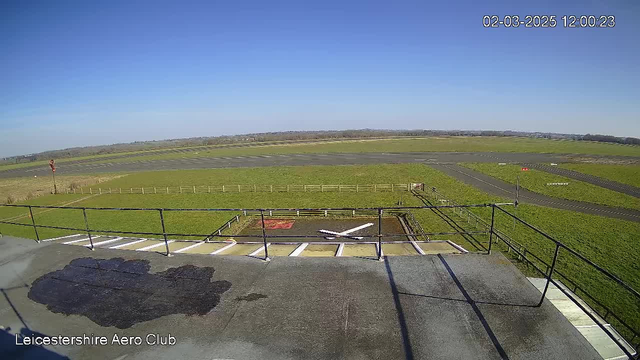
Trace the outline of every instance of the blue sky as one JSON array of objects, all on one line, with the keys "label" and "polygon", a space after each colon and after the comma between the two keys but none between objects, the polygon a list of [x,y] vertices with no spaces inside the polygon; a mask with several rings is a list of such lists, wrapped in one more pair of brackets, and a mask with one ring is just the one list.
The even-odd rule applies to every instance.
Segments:
[{"label": "blue sky", "polygon": [[[0,2],[0,124],[0,157],[68,147],[145,140],[269,131],[367,128],[396,129],[481,129],[595,133],[640,137],[640,2],[630,0],[534,1],[298,1],[4,1]],[[482,15],[556,14],[559,25],[553,29],[487,29],[482,26]],[[616,15],[615,28],[571,29],[562,27],[561,15]]]}]

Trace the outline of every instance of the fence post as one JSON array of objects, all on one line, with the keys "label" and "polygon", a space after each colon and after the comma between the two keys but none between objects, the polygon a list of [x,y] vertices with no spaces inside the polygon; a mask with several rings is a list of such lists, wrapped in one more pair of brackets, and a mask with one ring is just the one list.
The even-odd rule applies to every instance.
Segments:
[{"label": "fence post", "polygon": [[167,187],[167,188],[166,191],[167,189],[167,194],[169,194],[169,187]]},{"label": "fence post", "polygon": [[238,191],[240,194],[241,190],[241,185],[238,185]]},{"label": "fence post", "polygon": [[103,189],[99,188],[99,194],[102,194],[102,190]]},{"label": "fence post", "polygon": [[211,193],[211,186],[208,186],[208,193]]},{"label": "fence post", "polygon": [[492,239],[494,231],[494,224],[495,208],[495,204],[492,204],[491,226],[490,229],[490,236],[488,250],[488,254],[491,254],[492,243]]},{"label": "fence post", "polygon": [[141,193],[144,194],[144,187],[141,188]]},{"label": "fence post", "polygon": [[92,194],[92,188],[90,188],[90,194]]},{"label": "fence post", "polygon": [[273,185],[270,185],[270,192],[273,192]]},{"label": "fence post", "polygon": [[133,188],[130,188],[130,193],[133,194]]},{"label": "fence post", "polygon": [[154,194],[157,194],[157,189],[158,188],[154,187]]},{"label": "fence post", "polygon": [[74,187],[73,192],[75,194],[76,194],[76,190]]},{"label": "fence post", "polygon": [[537,305],[538,307],[542,305],[543,302],[547,292],[556,263],[559,251],[559,247],[560,248],[558,243],[556,243],[556,246],[554,255],[550,271],[547,277],[547,281],[539,303]]},{"label": "fence post", "polygon": [[382,247],[381,249],[382,241],[382,209],[378,208],[378,241],[377,252],[378,260],[382,262]]},{"label": "fence post", "polygon": [[374,192],[377,192],[377,184],[374,184]]},{"label": "fence post", "polygon": [[29,205],[29,211],[32,222],[32,223],[36,237],[37,240],[36,240],[38,244],[40,242],[39,235],[37,229],[37,228],[33,214],[31,205]]},{"label": "fence post", "polygon": [[392,192],[394,192],[394,184],[391,184]]},{"label": "fence post", "polygon": [[265,225],[264,218],[264,210],[260,210],[261,216],[261,223],[263,239],[263,243],[265,256],[265,261],[270,261],[269,257],[268,256],[268,249],[267,242]]},{"label": "fence post", "polygon": [[195,195],[196,191],[196,186],[193,186],[193,192]]},{"label": "fence post", "polygon": [[164,219],[163,213],[163,209],[161,208],[162,209],[157,209],[159,210],[162,228],[163,235],[165,243],[166,249],[166,255],[167,257],[171,257],[170,250],[168,244],[167,236]]},{"label": "fence post", "polygon": [[84,219],[87,233],[89,237],[91,247],[89,248],[93,251],[94,250],[94,246],[92,240],[92,235],[91,235],[88,223],[88,220],[86,212],[86,208],[82,208],[83,212]]},{"label": "fence post", "polygon": [[81,186],[81,194],[84,194],[83,189]]},{"label": "fence post", "polygon": [[225,187],[223,184],[222,188],[223,194],[225,191]]}]

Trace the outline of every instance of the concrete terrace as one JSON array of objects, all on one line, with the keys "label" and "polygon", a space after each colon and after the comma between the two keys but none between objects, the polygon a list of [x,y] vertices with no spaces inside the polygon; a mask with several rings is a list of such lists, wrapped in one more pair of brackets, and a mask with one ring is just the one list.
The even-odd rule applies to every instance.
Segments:
[{"label": "concrete terrace", "polygon": [[[3,236],[0,240],[0,286],[4,295],[0,299],[1,351],[9,358],[41,358],[43,354],[51,358],[134,359],[303,359],[460,359],[602,359],[574,326],[547,300],[536,308],[541,293],[503,255],[457,254],[387,257],[384,262],[361,258],[343,258],[277,257],[268,262],[245,256],[216,256],[183,254],[167,257],[151,252],[98,248],[93,252],[82,246],[41,243]],[[117,303],[115,296],[92,299],[93,304],[85,304],[70,291],[56,295],[85,309],[85,315],[56,313],[27,296],[35,281],[48,273],[111,258],[148,262],[150,275],[186,265],[214,268],[212,282],[230,283],[228,289],[220,295],[220,302],[204,315],[170,314],[138,322],[130,326],[102,326],[88,318],[115,318],[133,305],[126,302]],[[55,335],[106,335],[145,336],[150,333],[176,336],[175,346],[60,346],[15,348],[13,333]],[[118,284],[110,286],[104,278],[91,278],[95,267],[82,265],[83,276],[64,280],[76,290],[88,285],[113,293],[137,292],[146,298],[136,305],[183,300],[177,287],[152,287],[135,280],[138,273],[121,271],[117,268],[100,269]],[[135,289],[125,286],[125,278],[134,280]],[[197,290],[190,298],[202,296]]]}]

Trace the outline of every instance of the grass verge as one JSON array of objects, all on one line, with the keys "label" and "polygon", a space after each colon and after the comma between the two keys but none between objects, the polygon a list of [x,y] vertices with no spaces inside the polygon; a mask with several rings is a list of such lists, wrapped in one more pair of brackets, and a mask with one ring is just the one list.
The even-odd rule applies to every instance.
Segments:
[{"label": "grass verge", "polygon": [[[584,182],[545,172],[540,170],[532,169],[528,171],[521,171],[521,166],[509,164],[505,165],[501,165],[490,163],[463,163],[461,165],[494,177],[509,183],[516,184],[516,177],[519,176],[520,180],[520,186],[529,190],[542,194],[565,199],[588,202],[610,206],[634,209],[640,209],[640,199],[624,194]],[[555,183],[568,183],[568,185],[546,185]]]}]

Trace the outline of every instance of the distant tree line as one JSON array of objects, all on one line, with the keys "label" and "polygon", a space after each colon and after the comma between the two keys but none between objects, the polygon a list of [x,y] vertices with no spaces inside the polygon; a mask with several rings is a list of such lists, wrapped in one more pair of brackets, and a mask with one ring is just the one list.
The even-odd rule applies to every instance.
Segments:
[{"label": "distant tree line", "polygon": [[463,136],[523,137],[605,142],[633,145],[640,145],[640,139],[631,137],[617,137],[608,135],[588,134],[584,135],[534,132],[479,130],[391,130],[359,129],[357,130],[325,131],[294,131],[259,133],[252,134],[189,138],[183,139],[171,139],[152,141],[140,141],[129,143],[83,147],[78,147],[5,158],[3,163],[13,163],[86,156],[161,149],[179,147],[204,146],[264,142],[328,140],[337,139],[357,139],[395,137]]}]

